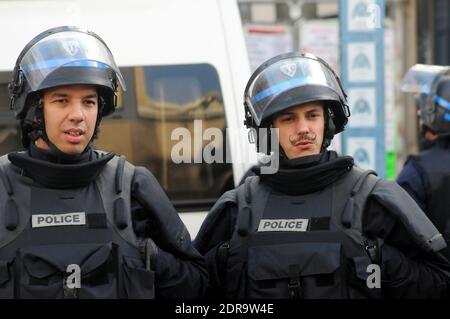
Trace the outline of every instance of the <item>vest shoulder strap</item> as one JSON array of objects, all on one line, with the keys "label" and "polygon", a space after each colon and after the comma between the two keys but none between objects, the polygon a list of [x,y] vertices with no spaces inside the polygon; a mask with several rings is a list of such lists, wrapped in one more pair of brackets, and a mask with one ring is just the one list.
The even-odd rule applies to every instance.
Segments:
[{"label": "vest shoulder strap", "polygon": [[[135,166],[127,161],[124,155],[119,156],[115,156],[107,163],[99,176],[102,179],[108,182],[109,189],[114,189],[115,194],[120,194],[124,191],[125,192],[131,188],[132,181],[135,171]],[[108,153],[101,151],[96,151],[102,156]]]},{"label": "vest shoulder strap", "polygon": [[257,229],[259,220],[260,220],[263,214],[270,191],[267,185],[261,184],[259,176],[251,176],[246,178],[245,182],[237,189],[238,212],[236,228],[237,233],[242,236],[246,236],[249,232],[251,230]]},{"label": "vest shoulder strap", "polygon": [[[122,238],[136,246],[138,243],[132,227],[131,202],[131,191],[132,183],[135,171],[135,166],[128,162],[124,155],[113,157],[106,165],[96,180],[96,184],[102,197],[103,203],[109,222],[117,227]],[[105,152],[97,151],[102,157]]]},{"label": "vest shoulder strap", "polygon": [[374,257],[372,258],[371,253],[367,250],[370,240],[364,236],[362,226],[362,219],[367,200],[371,194],[375,186],[380,180],[375,171],[371,170],[364,170],[358,167],[354,166],[345,176],[342,180],[338,181],[333,187],[333,212],[331,218],[331,227],[341,231],[349,237],[358,245],[365,246],[367,251],[372,260],[377,259]]},{"label": "vest shoulder strap", "polygon": [[[28,201],[27,198],[28,193],[19,185],[12,180],[8,172],[11,168],[11,164],[6,154],[0,157],[0,202],[4,205],[2,209],[2,213],[0,217],[0,229],[2,230],[0,234],[0,248],[3,247],[12,241],[23,231],[27,224],[21,221],[25,220],[23,213],[23,206],[27,206]],[[15,195],[19,196],[20,200],[15,199]],[[22,210],[18,210],[20,206]]]},{"label": "vest shoulder strap", "polygon": [[338,201],[347,199],[342,210],[342,205],[337,204],[339,208],[332,216],[332,222],[335,228],[339,229],[352,239],[355,243],[364,247],[372,263],[379,263],[381,254],[379,248],[382,244],[382,240],[378,239],[372,240],[366,237],[363,232],[362,219],[366,203],[376,185],[381,179],[377,176],[375,171],[371,170],[362,170],[361,168],[354,166],[344,181],[343,185],[334,188],[334,198]]},{"label": "vest shoulder strap", "polygon": [[10,162],[8,159],[7,155],[4,155],[0,157],[0,175],[3,185],[9,196],[13,195],[13,190],[11,182],[9,177],[7,174],[8,166],[12,164]]},{"label": "vest shoulder strap", "polygon": [[338,199],[347,199],[345,203],[344,208],[341,213],[340,219],[337,224],[344,226],[344,229],[352,229],[362,234],[362,217],[366,202],[369,196],[377,183],[380,179],[373,170],[363,170],[355,166],[348,174],[346,178],[348,181],[338,187],[335,187],[334,192],[334,198]]}]

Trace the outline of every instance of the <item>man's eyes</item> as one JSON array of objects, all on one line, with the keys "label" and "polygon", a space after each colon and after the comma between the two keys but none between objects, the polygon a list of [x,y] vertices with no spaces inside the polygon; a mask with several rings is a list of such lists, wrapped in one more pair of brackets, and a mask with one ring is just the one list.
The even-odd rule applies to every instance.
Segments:
[{"label": "man's eyes", "polygon": [[[308,113],[304,116],[307,118],[317,118],[321,116],[321,113],[317,112],[312,112],[314,113]],[[294,116],[282,116],[281,118],[280,116],[280,121],[283,122],[287,122],[292,121],[294,120]]]},{"label": "man's eyes", "polygon": [[68,101],[67,99],[63,98],[58,98],[60,99],[56,99],[51,102],[55,103],[67,103]]},{"label": "man's eyes", "polygon": [[85,103],[91,105],[96,105],[97,103],[97,101],[95,100],[86,100]]},{"label": "man's eyes", "polygon": [[[59,98],[61,99],[56,99],[51,102],[53,103],[66,104],[70,101],[66,98]],[[90,105],[94,106],[97,105],[97,100],[86,100],[82,103],[92,106]]]}]

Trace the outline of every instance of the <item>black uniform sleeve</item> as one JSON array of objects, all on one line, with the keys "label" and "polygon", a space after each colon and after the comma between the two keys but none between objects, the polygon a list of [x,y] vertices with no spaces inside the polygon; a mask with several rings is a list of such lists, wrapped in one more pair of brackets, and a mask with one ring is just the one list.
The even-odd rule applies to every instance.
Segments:
[{"label": "black uniform sleeve", "polygon": [[156,298],[173,299],[203,298],[207,286],[208,276],[204,259],[194,247],[186,228],[175,209],[154,176],[147,169],[137,166],[132,187],[132,212],[133,224],[136,235],[140,238],[151,237],[158,247],[155,265],[155,274]]},{"label": "black uniform sleeve", "polygon": [[427,212],[428,207],[427,198],[428,198],[427,194],[429,189],[430,189],[428,181],[426,178],[426,174],[422,173],[420,167],[416,164],[414,159],[410,159],[405,165],[396,180],[399,185],[408,192],[408,193],[416,202],[423,211]]},{"label": "black uniform sleeve", "polygon": [[236,221],[237,213],[237,206],[230,201],[219,214],[209,214],[203,223],[201,228],[196,237],[195,245],[201,254],[205,257],[209,273],[209,284],[207,290],[207,298],[212,299],[226,298],[225,284],[227,248],[223,245],[230,241]]},{"label": "black uniform sleeve", "polygon": [[401,223],[397,221],[393,215],[380,203],[373,197],[369,197],[363,218],[363,231],[366,236],[370,238],[381,238],[385,241],[381,249],[381,268],[382,288],[385,296],[392,298],[447,298],[449,293],[448,288],[450,284],[450,265],[446,259],[440,254],[431,254],[414,245],[414,241]]}]

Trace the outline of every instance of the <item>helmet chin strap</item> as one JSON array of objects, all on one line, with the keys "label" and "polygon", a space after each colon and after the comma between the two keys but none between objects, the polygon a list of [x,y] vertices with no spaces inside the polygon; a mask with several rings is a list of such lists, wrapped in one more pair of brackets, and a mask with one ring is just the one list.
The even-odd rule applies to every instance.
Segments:
[{"label": "helmet chin strap", "polygon": [[323,142],[321,147],[321,151],[325,150],[331,143],[331,142],[334,137],[334,136],[336,129],[334,122],[332,119],[334,115],[330,107],[324,107],[329,111],[325,112],[325,126],[324,137]]},{"label": "helmet chin strap", "polygon": [[63,159],[71,155],[65,153],[58,148],[55,144],[50,141],[46,132],[45,123],[43,111],[42,99],[38,105],[31,106],[27,114],[27,119],[31,118],[33,123],[32,126],[32,130],[28,133],[28,137],[31,143],[35,144],[36,141],[40,138],[42,138],[48,146],[51,154],[58,158]]}]

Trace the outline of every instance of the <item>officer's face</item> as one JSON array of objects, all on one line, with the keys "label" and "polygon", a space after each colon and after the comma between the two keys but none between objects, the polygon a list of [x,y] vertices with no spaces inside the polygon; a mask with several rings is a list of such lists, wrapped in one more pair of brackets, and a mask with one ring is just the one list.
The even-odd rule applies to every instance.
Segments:
[{"label": "officer's face", "polygon": [[315,102],[311,103],[307,103],[292,107],[284,111],[274,118],[273,126],[279,129],[279,142],[287,157],[291,159],[320,153],[324,135],[325,120],[324,117],[324,108],[321,103]]},{"label": "officer's face", "polygon": [[[94,133],[98,109],[98,101],[97,90],[92,86],[65,86],[46,90],[43,96],[44,114],[46,132],[49,139],[58,149],[67,154],[81,154],[89,143]],[[36,142],[37,146],[44,149],[49,149],[47,143],[40,138]]]}]

